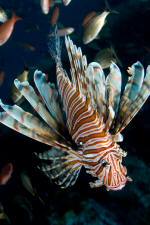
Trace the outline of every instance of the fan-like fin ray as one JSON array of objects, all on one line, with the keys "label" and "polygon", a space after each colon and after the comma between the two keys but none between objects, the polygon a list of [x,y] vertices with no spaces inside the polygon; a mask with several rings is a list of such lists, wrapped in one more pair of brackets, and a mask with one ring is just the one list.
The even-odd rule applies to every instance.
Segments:
[{"label": "fan-like fin ray", "polygon": [[89,80],[88,89],[88,90],[90,93],[91,101],[92,105],[96,107],[97,109],[97,101],[96,97],[95,82],[95,73],[93,65],[89,64],[89,66],[87,68],[86,73],[85,75],[87,80]]},{"label": "fan-like fin ray", "polygon": [[127,97],[132,100],[136,100],[134,99],[138,96],[137,95],[141,88],[143,82],[144,76],[144,69],[141,63],[139,62],[137,62],[133,64],[131,68],[132,70],[132,75],[129,79],[129,80],[128,84],[127,84],[124,92]]},{"label": "fan-like fin ray", "polygon": [[131,86],[128,93],[128,98],[132,99],[130,100],[135,100],[142,86],[144,77],[144,68],[140,62],[138,62],[132,65],[133,75],[132,73],[130,84]]},{"label": "fan-like fin ray", "polygon": [[112,62],[110,66],[110,72],[106,79],[107,91],[107,101],[108,107],[111,106],[115,113],[116,116],[116,112],[117,114],[120,99],[121,89],[121,82],[122,84],[121,77],[121,73],[118,67],[115,63]]},{"label": "fan-like fin ray", "polygon": [[43,136],[44,135],[49,136],[49,134],[54,133],[47,124],[30,113],[29,112],[25,112],[23,109],[16,105],[12,106],[8,105],[4,105],[0,100],[0,104],[3,109],[12,117],[19,122],[28,128]]},{"label": "fan-like fin ray", "polygon": [[47,110],[46,108],[39,98],[36,94],[34,90],[29,84],[26,80],[26,82],[19,82],[16,78],[14,82],[14,83],[21,93],[29,102],[36,111],[47,124],[53,129],[57,131],[59,131],[59,125],[57,123]]},{"label": "fan-like fin ray", "polygon": [[121,108],[130,101],[131,101],[135,100],[141,88],[143,82],[144,76],[144,69],[141,63],[139,62],[135,63],[131,66],[132,73],[132,75],[133,76],[129,77],[128,82],[125,87],[123,94],[120,101],[120,108]]},{"label": "fan-like fin ray", "polygon": [[[143,83],[141,89],[138,94],[136,99],[129,105],[130,111],[126,116],[125,120],[123,121],[121,130],[123,130],[129,123],[131,121],[141,108],[149,96],[150,94],[150,65],[147,70],[147,73]],[[127,116],[128,114],[128,118]]]},{"label": "fan-like fin ray", "polygon": [[[38,153],[35,152],[35,153],[37,156],[38,157],[43,160],[54,160],[55,157],[55,160],[66,159],[68,158],[68,149],[62,148],[64,149],[62,149],[58,147],[57,146],[57,150],[54,148],[48,150],[44,152]],[[63,150],[63,154],[62,151],[58,151],[61,150]],[[71,149],[70,147],[69,152]]]},{"label": "fan-like fin ray", "polygon": [[89,98],[89,100],[91,96],[90,91],[88,88],[89,82],[89,78],[85,76],[85,72],[87,68],[87,60],[85,55],[82,55],[82,53],[81,48],[77,48],[76,45],[74,45],[72,41],[69,37],[65,37],[65,41],[67,50],[70,63],[71,69],[71,73],[72,81],[74,86],[80,93],[81,94],[85,97],[85,96]]},{"label": "fan-like fin ray", "polygon": [[53,132],[49,133],[49,135],[47,136],[43,136],[38,133],[37,133],[33,130],[28,128],[20,123],[20,122],[13,118],[5,112],[0,112],[0,122],[5,125],[22,134],[38,141],[48,145],[56,147],[58,144],[58,146],[60,145],[58,141],[57,143],[57,135]]},{"label": "fan-like fin ray", "polygon": [[106,79],[107,93],[107,112],[108,118],[107,118],[105,130],[109,130],[114,119],[117,113],[120,99],[121,89],[121,74],[119,69],[117,65],[113,62],[112,62],[110,66],[110,72],[107,77]]},{"label": "fan-like fin ray", "polygon": [[[134,117],[141,108],[144,103],[149,96],[150,94],[150,66],[147,67],[146,75],[142,84],[142,86],[138,92],[137,97],[133,100],[127,98],[125,103],[120,105],[119,111],[116,119],[113,126],[114,126],[112,129],[112,133],[117,133],[122,131],[129,123]],[[122,107],[120,106],[123,105]]]},{"label": "fan-like fin ray", "polygon": [[[44,173],[52,179],[55,179],[55,182],[63,188],[65,188],[74,184],[77,178],[79,173],[82,166],[82,158],[78,153],[73,151],[74,150],[66,151],[65,149],[61,151],[58,150],[60,149],[54,148],[50,149],[52,150],[48,150],[48,159],[50,160],[50,164],[45,164],[40,167],[40,168]],[[38,153],[37,156],[39,156],[41,159],[41,154],[43,153]],[[43,155],[46,155],[46,151],[45,154]]]},{"label": "fan-like fin ray", "polygon": [[58,93],[56,89],[55,90],[55,85],[50,83],[47,83],[45,76],[45,74],[40,71],[36,70],[34,74],[34,80],[37,87],[49,111],[55,120],[60,124],[64,126],[63,118],[62,117],[62,112],[60,108],[60,106],[58,100]]},{"label": "fan-like fin ray", "polygon": [[105,76],[103,71],[99,63],[95,62],[93,62],[89,64],[87,69],[86,71],[86,75],[91,81],[91,71],[93,72],[92,77],[92,83],[95,83],[91,85],[94,86],[94,95],[96,100],[95,100],[97,107],[97,109],[101,116],[106,117],[106,87]]}]

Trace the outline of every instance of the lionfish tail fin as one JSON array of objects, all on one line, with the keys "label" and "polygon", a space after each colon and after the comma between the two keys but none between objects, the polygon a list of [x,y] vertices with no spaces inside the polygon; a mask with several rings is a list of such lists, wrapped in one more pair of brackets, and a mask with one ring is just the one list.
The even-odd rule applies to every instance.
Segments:
[{"label": "lionfish tail fin", "polygon": [[55,61],[56,65],[59,65],[60,67],[61,63],[61,45],[60,38],[58,34],[57,26],[55,24],[54,31],[54,35],[50,36],[49,40],[48,45],[49,52],[51,56]]},{"label": "lionfish tail fin", "polygon": [[72,150],[67,151],[66,149],[61,150],[57,148],[51,148],[51,149],[43,153],[36,153],[37,156],[41,159],[45,160],[49,160],[49,164],[44,163],[39,169],[43,171],[46,175],[52,179],[54,179],[55,183],[61,186],[61,188],[66,188],[75,184],[76,181],[79,174],[80,170],[82,166],[82,159],[80,155],[76,152]]}]

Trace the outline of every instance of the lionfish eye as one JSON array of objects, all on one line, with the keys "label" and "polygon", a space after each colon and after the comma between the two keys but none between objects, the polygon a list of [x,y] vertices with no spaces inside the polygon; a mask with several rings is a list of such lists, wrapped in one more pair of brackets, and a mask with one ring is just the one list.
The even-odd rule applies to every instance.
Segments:
[{"label": "lionfish eye", "polygon": [[103,162],[102,165],[104,167],[105,167],[109,164],[107,162]]},{"label": "lionfish eye", "polygon": [[101,163],[101,164],[103,167],[107,167],[109,164],[106,160],[102,160]]},{"label": "lionfish eye", "polygon": [[83,142],[78,142],[77,145],[79,147],[81,147],[83,144]]}]

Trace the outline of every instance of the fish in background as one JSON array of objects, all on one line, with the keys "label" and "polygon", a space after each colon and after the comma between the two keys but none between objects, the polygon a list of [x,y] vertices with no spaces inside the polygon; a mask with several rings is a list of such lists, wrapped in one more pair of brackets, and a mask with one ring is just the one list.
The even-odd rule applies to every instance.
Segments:
[{"label": "fish in background", "polygon": [[6,163],[8,164],[4,165],[0,171],[0,185],[2,185],[6,184],[11,177],[13,170],[13,164],[11,163]]},{"label": "fish in background", "polygon": [[51,26],[53,27],[56,23],[58,19],[59,15],[59,7],[55,7],[55,9],[53,11],[51,18]]},{"label": "fish in background", "polygon": [[71,0],[62,0],[63,4],[66,6],[70,4]]},{"label": "fish in background", "polygon": [[42,11],[44,14],[48,14],[49,13],[50,5],[51,2],[53,6],[54,2],[55,1],[45,0],[41,0],[41,7]]},{"label": "fish in background", "polygon": [[[11,97],[14,103],[18,103],[19,104],[23,99],[24,98],[18,90],[14,84],[12,84],[11,91]],[[28,75],[29,71],[30,70],[26,69],[22,72],[24,73],[19,74],[17,77],[17,79],[21,81],[22,82],[27,81],[28,79]]]},{"label": "fish in background", "polygon": [[58,3],[62,3],[66,6],[68,6],[72,0],[54,0],[56,4],[57,3],[58,5]]},{"label": "fish in background", "polygon": [[[62,37],[63,36],[72,34],[74,32],[74,28],[72,27],[66,27],[62,28],[58,28],[57,32],[58,36]],[[48,38],[49,37],[55,36],[55,32],[51,32],[53,33],[48,34]]]},{"label": "fish in background", "polygon": [[[72,27],[64,27],[62,28],[58,28],[57,32],[58,36],[61,36],[59,37],[63,36],[68,35],[74,32],[74,28]],[[54,28],[58,20],[59,14],[59,9],[57,6],[53,11],[51,18],[51,24],[52,28]],[[48,37],[55,36],[55,32],[54,29],[53,30],[49,35],[48,33]]]},{"label": "fish in background", "polygon": [[21,20],[20,16],[19,18],[13,11],[12,16],[12,17],[0,25],[0,46],[1,46],[7,42],[11,35],[13,31],[15,23],[19,20]]},{"label": "fish in background", "polygon": [[74,32],[74,28],[72,27],[67,27],[63,28],[59,28],[58,31],[58,35],[61,36],[69,35],[73,33]]},{"label": "fish in background", "polygon": [[[30,199],[28,199],[25,195],[21,195],[18,191],[18,193],[14,194],[12,199],[12,203],[14,208],[13,207],[13,212],[18,212],[19,212],[19,215],[17,215],[17,213],[16,214],[15,218],[13,218],[13,223],[15,224],[32,224],[34,215],[33,214],[33,205]],[[23,223],[22,222],[23,220]]]},{"label": "fish in background", "polygon": [[30,178],[28,174],[24,171],[23,170],[20,174],[21,181],[23,186],[32,196],[38,198],[36,199],[40,200],[40,201],[44,206],[44,201],[42,200],[33,186]]},{"label": "fish in background", "polygon": [[4,71],[0,71],[0,87],[3,83],[4,77]]},{"label": "fish in background", "polygon": [[20,177],[23,185],[25,189],[29,192],[34,196],[35,196],[35,190],[34,190],[32,185],[31,180],[25,171],[23,171],[20,173]]},{"label": "fish in background", "polygon": [[15,40],[14,42],[21,46],[25,47],[25,48],[30,50],[31,51],[35,51],[35,47],[31,44],[26,42],[17,41]]},{"label": "fish in background", "polygon": [[[26,98],[33,108],[39,115],[38,117],[30,113],[25,111],[20,107],[16,105],[10,106],[0,102],[0,104],[4,111],[0,113],[0,122],[20,133],[52,147],[50,150],[40,153],[35,153],[41,161],[40,169],[50,178],[63,188],[74,185],[82,167],[85,167],[87,173],[96,178],[95,182],[90,182],[90,187],[101,187],[103,184],[107,190],[120,190],[125,186],[127,181],[133,180],[128,176],[126,167],[122,165],[122,159],[128,154],[122,150],[118,143],[124,140],[121,133],[134,117],[140,109],[150,94],[150,65],[145,72],[141,63],[137,62],[132,65],[132,75],[121,96],[121,85],[122,83],[120,70],[116,64],[112,62],[110,66],[110,72],[106,77],[99,63],[95,62],[87,64],[86,56],[82,54],[82,50],[71,41],[69,37],[64,37],[70,63],[70,71],[71,75],[69,76],[62,66],[59,37],[55,31],[56,36],[51,38],[49,45],[51,56],[55,59],[56,65],[57,86],[58,90],[56,89],[54,84],[46,81],[45,74],[37,70],[34,73],[34,81],[37,88],[45,103],[44,105],[29,82],[21,82],[15,78],[14,83],[22,95]],[[59,102],[60,95],[63,107]]]},{"label": "fish in background", "polygon": [[88,13],[85,17],[82,23],[83,27],[83,43],[86,44],[90,43],[92,41],[97,38],[99,33],[102,29],[106,22],[106,17],[111,13],[119,13],[117,12],[109,9],[108,3],[109,2],[105,1],[106,9],[101,13],[93,11]]},{"label": "fish in background", "polygon": [[103,69],[105,69],[109,67],[110,67],[110,66],[113,60],[114,63],[120,64],[118,65],[122,67],[122,64],[120,60],[117,56],[115,50],[113,46],[110,47],[106,48],[105,48],[101,50],[97,53],[95,57],[95,61],[99,63]]},{"label": "fish in background", "polygon": [[2,225],[6,224],[4,225],[11,224],[11,222],[9,218],[6,214],[3,206],[1,202],[0,203],[0,224]]},{"label": "fish in background", "polygon": [[106,17],[110,14],[110,11],[106,10],[102,13],[90,12],[85,18],[82,24],[83,26],[83,43],[86,44],[90,43],[92,41],[96,38],[103,27],[104,26]]},{"label": "fish in background", "polygon": [[41,0],[41,5],[42,11],[44,14],[48,14],[51,7],[52,7],[56,4],[62,3],[66,6],[70,4],[71,0]]},{"label": "fish in background", "polygon": [[3,23],[6,21],[7,21],[8,18],[6,13],[0,5],[0,22]]}]

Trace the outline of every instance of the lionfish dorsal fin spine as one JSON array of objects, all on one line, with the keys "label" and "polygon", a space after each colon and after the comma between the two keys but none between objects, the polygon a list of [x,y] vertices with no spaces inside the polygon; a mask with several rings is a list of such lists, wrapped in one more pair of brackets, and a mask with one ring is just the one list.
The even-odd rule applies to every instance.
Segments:
[{"label": "lionfish dorsal fin spine", "polygon": [[[128,83],[127,83],[122,97],[121,98],[118,113],[113,125],[112,132],[115,133],[121,132],[129,123],[134,117],[141,108],[144,103],[150,94],[150,66],[148,66],[145,78],[144,77],[143,70],[143,66],[141,65],[142,64],[138,62],[134,64],[133,64],[131,68],[133,69],[134,73],[133,72],[134,78],[133,76],[132,81],[128,81]],[[135,93],[135,95],[132,94]]]},{"label": "lionfish dorsal fin spine", "polygon": [[[102,132],[103,126],[102,122],[97,112],[91,103],[91,97],[92,95],[89,88],[90,84],[90,80],[88,76],[86,76],[85,71],[82,71],[81,66],[82,61],[80,57],[83,55],[81,53],[79,49],[79,55],[78,52],[77,47],[74,45],[70,39],[66,37],[66,45],[69,57],[71,58],[70,64],[74,73],[75,80],[77,80],[75,84],[65,77],[62,71],[61,67],[57,67],[57,81],[59,90],[63,103],[66,114],[67,122],[67,126],[70,134],[74,141],[77,143],[81,141],[82,142],[86,141],[86,140],[91,137],[86,137],[84,133],[86,132],[90,132],[91,129],[91,134],[92,135],[94,131],[94,127],[95,127],[97,135],[100,135],[99,132]],[[80,81],[81,82],[81,76],[83,79],[83,83],[81,84],[85,87],[82,89],[82,86],[79,85]],[[85,96],[84,93],[84,88],[87,90],[87,94]],[[90,130],[90,128],[91,123],[93,126]],[[86,123],[87,127],[85,128],[84,126]]]},{"label": "lionfish dorsal fin spine", "polygon": [[119,69],[117,65],[113,62],[112,62],[110,66],[110,72],[107,77],[106,79],[107,93],[107,114],[108,116],[106,121],[107,125],[107,130],[109,130],[114,119],[118,111],[119,104],[121,91],[121,82],[122,84],[121,78],[121,74]]}]

